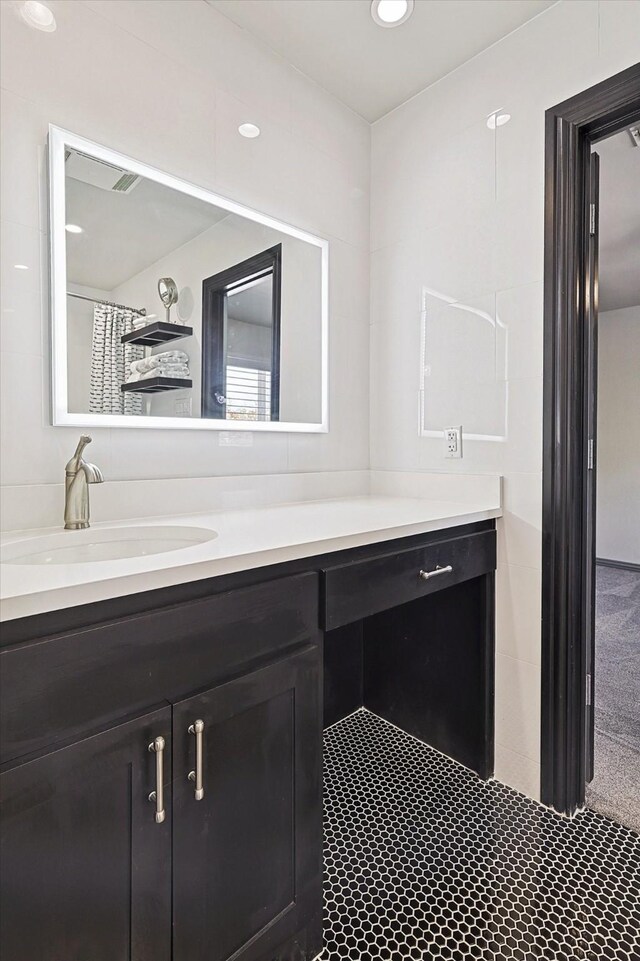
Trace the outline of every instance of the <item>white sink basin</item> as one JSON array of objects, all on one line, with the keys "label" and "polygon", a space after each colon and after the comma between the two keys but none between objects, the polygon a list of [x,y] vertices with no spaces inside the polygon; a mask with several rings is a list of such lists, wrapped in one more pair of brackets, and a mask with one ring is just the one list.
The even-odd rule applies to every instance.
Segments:
[{"label": "white sink basin", "polygon": [[89,562],[117,560],[175,551],[199,545],[217,537],[217,532],[203,528],[172,526],[151,526],[147,527],[126,527],[115,529],[67,531],[41,537],[37,537],[4,546],[2,550],[2,560],[3,564],[22,565],[83,564]]}]

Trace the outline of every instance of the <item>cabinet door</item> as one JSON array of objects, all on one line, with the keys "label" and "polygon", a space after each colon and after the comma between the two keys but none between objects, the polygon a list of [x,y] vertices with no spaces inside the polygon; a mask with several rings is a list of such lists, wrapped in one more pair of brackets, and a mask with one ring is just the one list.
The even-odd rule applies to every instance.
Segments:
[{"label": "cabinet door", "polygon": [[[298,945],[299,956],[311,957],[321,951],[321,720],[319,648],[309,648],[174,705],[174,961],[246,961],[273,956],[270,952],[303,929],[315,932],[304,945]],[[198,768],[198,731],[201,727],[201,772]],[[200,773],[203,796],[196,800]],[[193,770],[196,780],[187,778]]]},{"label": "cabinet door", "polygon": [[[171,823],[169,803],[171,709],[166,707],[46,755],[4,769],[0,775],[0,807],[2,822],[0,875],[2,890],[0,956],[6,961],[168,961],[171,949]],[[163,757],[166,781],[163,793],[167,809],[164,821],[157,824],[155,804],[147,797],[156,787],[158,758]],[[166,749],[159,757],[148,749],[158,736],[165,739]]]}]

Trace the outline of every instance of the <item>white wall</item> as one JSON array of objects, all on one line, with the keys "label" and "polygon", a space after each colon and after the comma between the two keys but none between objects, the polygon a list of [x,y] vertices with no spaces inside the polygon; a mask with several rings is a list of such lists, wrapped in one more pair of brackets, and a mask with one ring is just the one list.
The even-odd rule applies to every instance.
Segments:
[{"label": "white wall", "polygon": [[[637,2],[577,2],[561,2],[373,125],[372,170],[371,460],[373,468],[503,473],[505,516],[499,527],[499,556],[497,580],[496,777],[536,797],[539,783],[540,661],[543,211],[544,207],[544,110],[639,60],[640,6]],[[418,436],[420,323],[421,291],[424,286],[500,319],[507,329],[505,393],[507,400],[506,440],[466,441],[463,460],[444,460],[442,439]],[[511,122],[493,132],[487,128],[486,116],[500,108],[512,114]],[[482,403],[472,381],[467,387]]]},{"label": "white wall", "polygon": [[[1,3],[2,169],[2,442],[1,483],[9,485],[58,482],[79,430],[49,427],[49,387],[45,147],[49,121],[329,239],[331,262],[330,299],[330,432],[325,435],[254,434],[252,447],[220,447],[219,432],[94,430],[91,456],[109,479],[367,468],[368,464],[368,272],[370,127],[204,2],[172,0],[148,4],[129,0],[52,0],[58,28],[54,34],[30,29],[17,17],[10,3]],[[263,135],[254,141],[238,136],[237,126],[248,119],[260,125]],[[29,266],[29,271],[15,271],[16,262]]]},{"label": "white wall", "polygon": [[601,558],[640,564],[640,305],[599,314],[598,342],[598,415],[596,555]]}]

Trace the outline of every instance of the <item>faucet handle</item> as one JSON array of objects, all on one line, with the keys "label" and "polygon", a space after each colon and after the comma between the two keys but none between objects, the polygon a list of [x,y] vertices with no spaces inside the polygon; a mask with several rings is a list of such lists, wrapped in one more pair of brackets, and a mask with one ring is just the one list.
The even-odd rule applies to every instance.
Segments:
[{"label": "faucet handle", "polygon": [[78,442],[76,449],[72,457],[65,467],[66,472],[71,473],[75,473],[78,471],[84,449],[88,444],[92,442],[92,438],[88,435],[81,435]]},{"label": "faucet handle", "polygon": [[93,464],[85,462],[83,467],[87,483],[91,484],[104,483],[104,476],[100,468]]}]

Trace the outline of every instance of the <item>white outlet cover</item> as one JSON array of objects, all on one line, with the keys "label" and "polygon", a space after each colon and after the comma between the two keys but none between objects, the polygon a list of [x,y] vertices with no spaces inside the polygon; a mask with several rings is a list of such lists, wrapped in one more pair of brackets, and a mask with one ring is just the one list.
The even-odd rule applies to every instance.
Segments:
[{"label": "white outlet cover", "polygon": [[445,452],[445,458],[454,459],[458,459],[462,457],[462,426],[444,428]]}]

